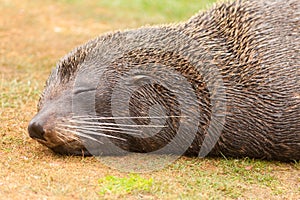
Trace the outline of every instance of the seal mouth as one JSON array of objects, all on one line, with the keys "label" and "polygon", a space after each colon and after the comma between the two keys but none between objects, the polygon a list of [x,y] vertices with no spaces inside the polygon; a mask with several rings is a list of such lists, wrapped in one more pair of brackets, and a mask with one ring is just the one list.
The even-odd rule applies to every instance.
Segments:
[{"label": "seal mouth", "polygon": [[92,156],[92,154],[83,146],[78,143],[79,142],[75,140],[67,142],[66,142],[59,144],[52,143],[48,141],[42,140],[44,139],[39,139],[35,138],[36,141],[46,146],[52,150],[54,152],[63,155],[86,156]]},{"label": "seal mouth", "polygon": [[76,148],[76,149],[68,147],[69,146],[63,145],[58,145],[60,146],[56,146],[51,148],[54,152],[62,155],[66,155],[81,156],[92,156],[92,154],[85,148]]}]

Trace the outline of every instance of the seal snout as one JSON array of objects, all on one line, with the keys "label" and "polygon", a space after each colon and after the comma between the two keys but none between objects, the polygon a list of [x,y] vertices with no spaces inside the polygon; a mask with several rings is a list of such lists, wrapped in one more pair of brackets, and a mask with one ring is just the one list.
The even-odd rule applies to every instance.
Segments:
[{"label": "seal snout", "polygon": [[44,137],[45,132],[43,126],[39,123],[33,120],[29,123],[28,127],[28,131],[31,138],[36,139],[47,141],[46,140]]}]

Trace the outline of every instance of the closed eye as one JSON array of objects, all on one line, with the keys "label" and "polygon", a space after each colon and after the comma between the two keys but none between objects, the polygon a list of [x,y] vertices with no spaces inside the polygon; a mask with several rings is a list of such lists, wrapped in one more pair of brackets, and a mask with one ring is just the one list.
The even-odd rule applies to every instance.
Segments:
[{"label": "closed eye", "polygon": [[94,91],[97,89],[95,88],[78,88],[73,90],[73,94],[78,94],[86,92]]}]

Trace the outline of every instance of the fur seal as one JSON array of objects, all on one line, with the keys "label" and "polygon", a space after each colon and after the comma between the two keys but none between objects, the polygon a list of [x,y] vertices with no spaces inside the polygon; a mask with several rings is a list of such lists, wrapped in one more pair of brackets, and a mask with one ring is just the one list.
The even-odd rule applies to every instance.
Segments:
[{"label": "fur seal", "polygon": [[61,59],[47,81],[38,104],[38,112],[28,125],[29,136],[58,153],[74,155],[116,154],[126,152],[182,154],[189,156],[214,156],[245,157],[286,161],[300,160],[300,36],[300,4],[298,0],[290,0],[242,1],[238,0],[217,5],[208,11],[196,15],[182,23],[162,26],[144,27],[138,29],[105,34],[78,47]]}]

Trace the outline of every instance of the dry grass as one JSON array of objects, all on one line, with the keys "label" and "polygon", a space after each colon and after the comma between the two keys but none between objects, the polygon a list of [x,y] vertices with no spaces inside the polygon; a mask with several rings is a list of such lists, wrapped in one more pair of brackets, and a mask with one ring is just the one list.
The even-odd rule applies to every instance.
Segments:
[{"label": "dry grass", "polygon": [[[103,164],[94,158],[70,157],[58,156],[29,138],[27,131],[27,123],[35,113],[35,109],[39,94],[50,71],[58,59],[71,49],[89,39],[109,30],[121,29],[135,27],[148,23],[163,23],[168,21],[182,19],[195,12],[187,7],[186,12],[178,14],[178,18],[173,17],[169,10],[154,9],[167,6],[156,2],[154,5],[134,4],[149,7],[146,13],[153,13],[149,19],[142,11],[138,11],[138,6],[132,7],[133,13],[127,4],[108,3],[98,4],[93,1],[88,1],[84,4],[79,1],[58,1],[50,0],[42,1],[34,0],[30,1],[0,0],[0,7],[0,100],[0,125],[0,199],[114,199],[118,198],[135,199],[182,199],[197,199],[201,197],[207,199],[231,198],[285,199],[300,199],[300,168],[299,163],[282,163],[251,160],[202,159],[181,158],[171,165],[156,172],[141,174],[137,181],[140,185],[135,184],[127,173],[112,169]],[[174,8],[180,8],[179,0]],[[122,185],[122,189],[117,188],[121,181]],[[146,183],[147,190],[141,188]]]}]

